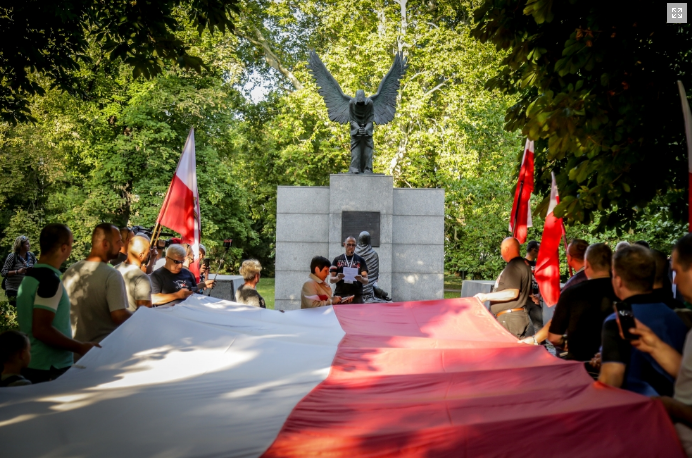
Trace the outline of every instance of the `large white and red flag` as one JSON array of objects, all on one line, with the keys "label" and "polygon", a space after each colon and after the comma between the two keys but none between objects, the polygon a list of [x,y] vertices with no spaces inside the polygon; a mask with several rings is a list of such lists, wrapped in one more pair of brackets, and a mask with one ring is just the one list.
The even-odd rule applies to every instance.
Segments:
[{"label": "large white and red flag", "polygon": [[156,223],[180,233],[182,242],[192,245],[195,261],[190,266],[190,271],[199,279],[199,246],[201,234],[201,228],[200,211],[196,172],[196,156],[195,151],[194,128],[192,128],[189,133],[180,159],[177,168],[165,197]]},{"label": "large white and red flag", "polygon": [[527,228],[532,226],[532,219],[530,207],[530,197],[534,188],[534,142],[527,139],[519,174],[518,183],[516,188],[512,210],[510,217],[509,230],[516,239],[521,243],[525,243],[527,236]]},{"label": "large white and red flag", "polygon": [[342,305],[281,312],[195,295],[172,308],[142,308],[63,375],[50,383],[0,389],[0,428],[3,456],[12,457],[185,457],[342,458],[364,457],[393,458],[529,456],[549,443],[560,443],[561,457],[622,456],[684,458],[684,453],[662,403],[647,397],[594,382],[579,362],[558,359],[539,346],[521,345],[476,298]]},{"label": "large white and red flag", "polygon": [[564,227],[562,218],[557,218],[554,214],[554,208],[559,204],[559,196],[555,177],[554,173],[551,173],[552,179],[550,202],[545,222],[534,275],[538,284],[541,295],[546,305],[553,306],[557,304],[560,293],[560,272],[559,249],[560,243],[564,233]]},{"label": "large white and red flag", "polygon": [[677,82],[681,100],[685,126],[685,131],[687,143],[688,157],[688,189],[688,207],[689,205],[688,216],[689,222],[688,231],[692,233],[692,115],[684,86],[682,82],[679,79]]}]

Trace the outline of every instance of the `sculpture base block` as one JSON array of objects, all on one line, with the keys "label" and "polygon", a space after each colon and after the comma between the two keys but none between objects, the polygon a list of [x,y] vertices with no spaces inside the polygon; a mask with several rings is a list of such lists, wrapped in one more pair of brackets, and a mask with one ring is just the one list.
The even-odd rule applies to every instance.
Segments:
[{"label": "sculpture base block", "polygon": [[[300,291],[309,274],[309,267],[312,257],[320,255],[332,260],[344,251],[342,244],[342,212],[378,212],[380,216],[380,235],[379,246],[373,246],[380,259],[379,287],[389,292],[394,301],[441,299],[444,295],[444,190],[436,188],[393,188],[393,177],[379,174],[360,174],[344,173],[330,175],[330,187],[279,186],[277,199],[275,308],[287,310],[300,308]],[[354,228],[352,236],[357,238],[361,230]]]}]

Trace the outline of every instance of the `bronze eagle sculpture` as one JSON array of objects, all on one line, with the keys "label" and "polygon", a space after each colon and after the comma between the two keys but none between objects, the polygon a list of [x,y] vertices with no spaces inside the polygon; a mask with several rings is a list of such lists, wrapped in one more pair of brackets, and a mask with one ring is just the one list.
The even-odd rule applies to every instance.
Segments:
[{"label": "bronze eagle sculpture", "polygon": [[340,124],[350,124],[351,144],[351,161],[349,169],[349,173],[372,173],[372,162],[374,146],[373,137],[373,123],[381,125],[391,122],[395,116],[397,98],[400,82],[407,69],[407,62],[402,53],[397,53],[392,66],[379,85],[377,93],[367,98],[363,90],[357,90],[355,97],[351,97],[344,94],[338,83],[315,52],[311,50],[309,58],[308,66],[318,86],[318,92],[323,97],[328,110],[329,119]]}]

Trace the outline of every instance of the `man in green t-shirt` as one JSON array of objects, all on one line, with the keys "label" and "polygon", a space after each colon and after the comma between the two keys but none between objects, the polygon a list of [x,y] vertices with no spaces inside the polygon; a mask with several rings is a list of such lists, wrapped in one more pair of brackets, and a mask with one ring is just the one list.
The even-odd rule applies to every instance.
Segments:
[{"label": "man in green t-shirt", "polygon": [[39,241],[41,252],[38,262],[28,271],[19,288],[17,300],[17,313],[20,330],[28,336],[31,342],[31,363],[21,374],[35,384],[55,379],[67,371],[73,363],[73,352],[82,355],[98,344],[77,341],[73,339],[70,321],[70,301],[61,281],[59,268],[70,255],[74,238],[69,228],[65,225],[52,223],[43,228]]}]

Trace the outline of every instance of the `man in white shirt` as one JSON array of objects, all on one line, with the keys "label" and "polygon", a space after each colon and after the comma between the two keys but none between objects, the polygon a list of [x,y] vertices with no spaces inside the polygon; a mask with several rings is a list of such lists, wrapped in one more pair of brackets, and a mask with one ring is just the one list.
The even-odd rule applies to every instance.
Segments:
[{"label": "man in white shirt", "polygon": [[128,310],[133,313],[141,306],[152,307],[151,292],[151,282],[149,276],[141,270],[142,262],[146,259],[149,254],[149,241],[145,238],[140,236],[136,236],[130,239],[127,249],[128,258],[115,268],[122,276],[124,280],[127,293],[128,303]]}]

